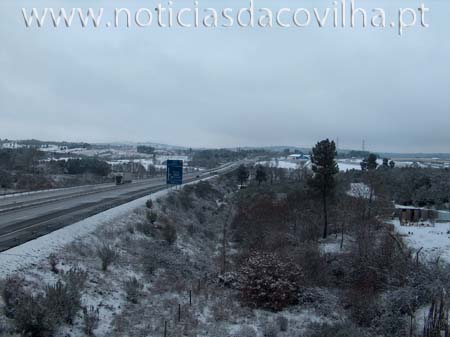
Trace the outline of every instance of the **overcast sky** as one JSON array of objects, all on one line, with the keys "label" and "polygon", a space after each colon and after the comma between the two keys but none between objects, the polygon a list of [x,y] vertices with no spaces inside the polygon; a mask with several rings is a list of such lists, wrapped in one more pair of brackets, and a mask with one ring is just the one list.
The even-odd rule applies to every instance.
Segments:
[{"label": "overcast sky", "polygon": [[[27,138],[96,142],[119,141],[150,141],[197,147],[220,147],[282,145],[310,146],[322,138],[339,138],[341,148],[360,148],[364,138],[369,150],[408,152],[450,152],[450,1],[431,0],[424,3],[432,9],[427,18],[431,28],[409,30],[400,38],[395,29],[337,30],[315,28],[317,24],[305,29],[163,29],[155,27],[140,29],[52,29],[26,28],[21,15],[21,7],[68,6],[93,6],[111,8],[127,6],[133,1],[67,0],[1,0],[0,8],[0,138],[20,139]],[[332,7],[332,1],[255,0],[258,7],[274,4],[278,7]],[[389,16],[396,7],[418,7],[420,1],[402,0],[381,1],[359,0],[359,4],[367,8],[386,6]],[[245,7],[248,1],[199,0],[202,7]],[[142,0],[137,2],[142,7],[155,7],[158,1]],[[192,1],[174,1],[192,7]]]}]

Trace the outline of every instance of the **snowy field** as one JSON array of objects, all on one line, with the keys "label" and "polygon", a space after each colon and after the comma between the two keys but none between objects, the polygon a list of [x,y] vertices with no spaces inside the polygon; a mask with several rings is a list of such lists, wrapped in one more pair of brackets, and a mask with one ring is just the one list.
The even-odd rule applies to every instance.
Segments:
[{"label": "snowy field", "polygon": [[437,258],[439,256],[447,262],[450,262],[450,223],[436,223],[434,227],[429,223],[425,222],[423,226],[401,226],[399,220],[391,220],[397,230],[404,238],[408,245],[416,251],[422,248],[422,253],[431,258]]}]

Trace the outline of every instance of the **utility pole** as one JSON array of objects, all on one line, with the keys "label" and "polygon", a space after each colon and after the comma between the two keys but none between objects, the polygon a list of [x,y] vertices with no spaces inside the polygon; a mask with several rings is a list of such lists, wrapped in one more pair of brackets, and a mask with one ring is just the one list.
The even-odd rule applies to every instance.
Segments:
[{"label": "utility pole", "polygon": [[365,152],[366,148],[366,144],[364,138],[362,141],[362,151]]}]

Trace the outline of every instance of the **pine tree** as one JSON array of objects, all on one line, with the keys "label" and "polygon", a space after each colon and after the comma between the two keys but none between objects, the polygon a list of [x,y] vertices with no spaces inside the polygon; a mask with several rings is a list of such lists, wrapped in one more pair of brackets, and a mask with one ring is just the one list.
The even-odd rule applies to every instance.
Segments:
[{"label": "pine tree", "polygon": [[375,170],[378,166],[377,159],[377,155],[372,153],[368,155],[367,162],[367,169],[370,170]]},{"label": "pine tree", "polygon": [[256,169],[256,171],[255,178],[259,185],[264,181],[268,180],[267,179],[267,176],[265,168],[261,165],[258,165]]},{"label": "pine tree", "polygon": [[314,174],[309,182],[309,186],[314,190],[320,193],[322,199],[323,205],[324,223],[323,238],[326,238],[328,233],[328,198],[333,192],[335,185],[335,176],[338,172],[338,166],[335,160],[337,154],[335,142],[328,139],[318,142],[312,150],[311,156],[312,168]]},{"label": "pine tree", "polygon": [[237,175],[239,183],[242,185],[248,180],[249,174],[249,173],[245,165],[240,165],[237,172]]}]

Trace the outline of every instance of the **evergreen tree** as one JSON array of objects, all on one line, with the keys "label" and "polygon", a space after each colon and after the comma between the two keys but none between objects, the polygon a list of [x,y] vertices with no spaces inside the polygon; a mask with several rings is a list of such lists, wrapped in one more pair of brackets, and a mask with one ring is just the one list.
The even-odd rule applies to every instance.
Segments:
[{"label": "evergreen tree", "polygon": [[372,153],[368,155],[367,162],[367,169],[370,170],[375,170],[378,166],[377,159],[377,155]]},{"label": "evergreen tree", "polygon": [[338,166],[335,160],[337,154],[335,142],[328,139],[318,142],[312,150],[311,156],[312,168],[314,175],[309,181],[309,186],[314,190],[320,193],[323,203],[324,223],[323,238],[326,238],[328,233],[328,198],[333,192],[335,185],[335,176],[338,172]]},{"label": "evergreen tree", "polygon": [[239,183],[242,185],[248,180],[249,174],[249,173],[245,165],[240,165],[237,172],[237,175]]},{"label": "evergreen tree", "polygon": [[261,165],[258,165],[256,169],[255,178],[259,185],[264,181],[268,180],[267,179],[267,176],[265,168]]}]

